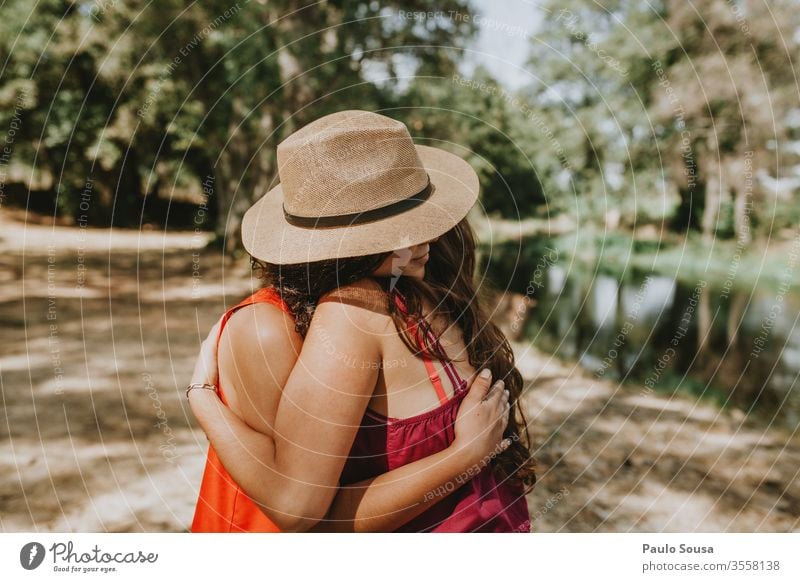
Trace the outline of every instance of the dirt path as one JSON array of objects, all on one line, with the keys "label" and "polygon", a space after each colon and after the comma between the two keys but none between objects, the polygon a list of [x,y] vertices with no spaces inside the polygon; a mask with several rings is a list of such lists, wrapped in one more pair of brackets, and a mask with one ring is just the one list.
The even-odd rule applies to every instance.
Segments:
[{"label": "dirt path", "polygon": [[[251,287],[246,264],[225,263],[217,253],[195,251],[205,240],[195,235],[28,226],[0,212],[0,382],[4,415],[0,427],[0,531],[183,531],[189,524],[208,442],[192,420],[182,392],[202,336],[226,306],[246,295]],[[538,451],[539,482],[529,501],[536,531],[791,531],[800,528],[800,439],[740,422],[692,402],[642,394],[599,381],[519,345],[520,367],[531,384],[526,399]]]},{"label": "dirt path", "polygon": [[551,361],[547,356],[518,347],[524,375],[532,379],[526,397],[540,468],[539,483],[529,503],[538,531],[601,532],[653,531],[746,532],[800,531],[800,438],[781,431],[767,429],[736,414],[721,413],[717,408],[683,397],[670,397],[599,380],[580,370]]}]

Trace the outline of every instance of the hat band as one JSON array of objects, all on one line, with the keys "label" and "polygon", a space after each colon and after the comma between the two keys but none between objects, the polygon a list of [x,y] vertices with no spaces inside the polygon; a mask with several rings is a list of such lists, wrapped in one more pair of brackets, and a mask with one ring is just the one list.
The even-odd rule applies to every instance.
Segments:
[{"label": "hat band", "polygon": [[341,227],[371,222],[395,216],[416,207],[428,199],[434,190],[429,175],[427,185],[420,191],[408,197],[385,206],[361,212],[339,215],[312,217],[300,216],[289,213],[283,205],[284,214],[286,221],[293,226],[304,228],[320,228]]}]

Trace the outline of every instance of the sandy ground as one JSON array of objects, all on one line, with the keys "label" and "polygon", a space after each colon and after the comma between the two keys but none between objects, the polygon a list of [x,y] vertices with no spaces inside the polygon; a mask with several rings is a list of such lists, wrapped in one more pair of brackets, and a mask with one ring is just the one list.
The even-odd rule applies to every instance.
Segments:
[{"label": "sandy ground", "polygon": [[[246,263],[225,262],[217,253],[196,250],[206,241],[202,235],[80,229],[26,224],[6,212],[0,213],[0,383],[3,414],[0,430],[0,531],[184,531],[190,523],[208,442],[192,418],[183,394],[201,338],[225,308],[248,294],[251,287]],[[529,500],[535,531],[797,531],[800,527],[800,437],[751,423],[741,415],[725,413],[687,399],[671,398],[601,381],[519,343],[516,348],[528,388],[525,401],[534,434],[539,481]]]}]

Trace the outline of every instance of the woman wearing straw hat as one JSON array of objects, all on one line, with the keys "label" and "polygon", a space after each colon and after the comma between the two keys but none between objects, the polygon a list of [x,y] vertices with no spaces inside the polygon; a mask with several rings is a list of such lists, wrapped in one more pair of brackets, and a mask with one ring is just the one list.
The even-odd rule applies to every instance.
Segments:
[{"label": "woman wearing straw hat", "polygon": [[191,406],[212,443],[191,531],[267,531],[321,529],[368,531],[529,531],[529,519],[524,495],[535,479],[519,397],[522,385],[508,342],[480,309],[474,284],[475,240],[465,216],[478,198],[478,178],[468,163],[441,149],[414,145],[404,124],[381,115],[363,111],[344,111],[321,118],[296,132],[278,146],[279,184],[247,211],[242,228],[243,243],[262,273],[266,286],[226,313],[204,344],[189,390]]}]

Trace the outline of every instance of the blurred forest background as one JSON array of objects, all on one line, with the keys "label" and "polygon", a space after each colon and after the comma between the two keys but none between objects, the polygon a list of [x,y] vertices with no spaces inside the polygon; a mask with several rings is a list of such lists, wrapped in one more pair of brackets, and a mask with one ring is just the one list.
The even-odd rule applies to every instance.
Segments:
[{"label": "blurred forest background", "polygon": [[[800,317],[800,79],[800,4],[795,0],[711,0],[507,2],[529,10],[527,19],[501,19],[504,3],[334,0],[318,2],[272,0],[138,3],[119,0],[7,0],[0,8],[0,240],[0,301],[4,345],[0,365],[6,419],[3,464],[14,477],[0,486],[2,529],[181,529],[195,499],[170,483],[176,467],[163,463],[173,453],[188,483],[197,485],[205,446],[179,396],[201,336],[225,305],[247,293],[250,283],[239,240],[240,219],[252,202],[277,183],[276,145],[300,126],[342,108],[375,110],[405,122],[416,141],[450,149],[474,165],[483,185],[477,219],[486,287],[494,290],[495,317],[513,341],[526,375],[543,480],[531,503],[538,531],[703,530],[790,530],[798,528]],[[498,46],[522,40],[527,54],[519,66],[475,48],[487,36]],[[133,503],[126,478],[146,502]]]},{"label": "blurred forest background", "polygon": [[[2,23],[2,128],[17,126],[3,166],[5,204],[28,206],[66,220],[78,220],[81,194],[89,181],[94,185],[89,224],[137,227],[143,222],[173,227],[194,226],[179,202],[197,202],[205,182],[213,185],[213,213],[206,224],[233,247],[242,211],[275,180],[275,146],[297,128],[331,111],[350,108],[382,110],[407,123],[419,138],[456,144],[481,171],[485,210],[508,219],[565,216],[573,222],[630,233],[648,224],[683,235],[752,242],[784,235],[800,220],[798,190],[798,79],[793,64],[798,55],[798,5],[794,2],[657,2],[651,5],[621,2],[545,2],[540,30],[531,38],[529,62],[520,75],[527,85],[510,93],[482,66],[464,84],[458,65],[482,21],[466,2],[447,1],[430,13],[422,2],[246,2],[160,2],[157,10],[119,1],[48,1],[37,3],[34,19],[23,1],[4,4]],[[747,159],[752,169],[751,187],[744,186]],[[497,35],[520,33],[497,25]]]}]

